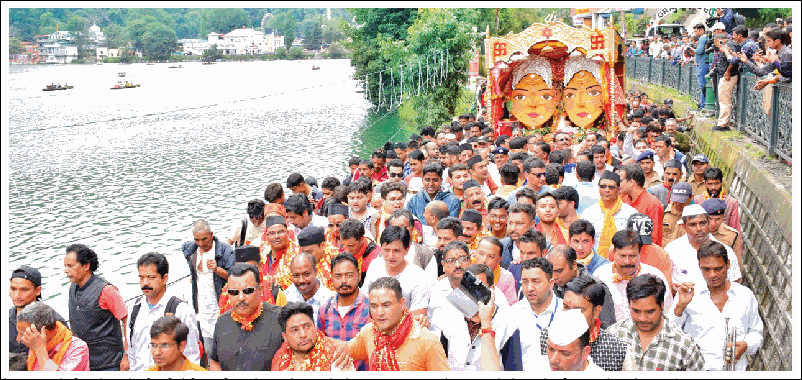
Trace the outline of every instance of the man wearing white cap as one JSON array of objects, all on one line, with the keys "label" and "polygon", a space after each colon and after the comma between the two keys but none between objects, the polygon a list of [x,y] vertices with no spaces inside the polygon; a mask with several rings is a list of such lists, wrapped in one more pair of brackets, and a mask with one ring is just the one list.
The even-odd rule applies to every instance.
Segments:
[{"label": "man wearing white cap", "polygon": [[604,371],[595,364],[590,356],[590,331],[586,320],[580,310],[572,309],[562,313],[561,318],[555,320],[549,329],[550,333],[547,342],[546,348],[549,370],[554,371]]},{"label": "man wearing white cap", "polygon": [[[702,244],[708,241],[717,241],[709,231],[709,221],[708,214],[701,205],[695,204],[684,208],[682,215],[682,225],[686,234],[666,245],[665,249],[668,253],[673,264],[672,279],[675,288],[684,282],[690,282],[703,287],[705,283],[697,257],[697,251]],[[725,246],[729,260],[729,267],[727,276],[730,281],[740,282],[742,276],[738,263],[737,257],[730,247]]]}]

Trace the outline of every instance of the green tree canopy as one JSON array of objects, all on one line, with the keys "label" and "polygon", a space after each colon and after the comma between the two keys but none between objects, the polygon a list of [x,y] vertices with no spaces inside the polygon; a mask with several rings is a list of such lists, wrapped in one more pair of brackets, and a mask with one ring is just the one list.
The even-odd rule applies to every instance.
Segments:
[{"label": "green tree canopy", "polygon": [[164,24],[156,22],[147,25],[147,30],[143,36],[142,41],[143,54],[146,59],[153,60],[168,60],[177,47],[177,40],[175,32]]},{"label": "green tree canopy", "polygon": [[205,62],[211,62],[217,60],[221,55],[219,50],[217,44],[212,44],[209,48],[204,51],[202,59]]},{"label": "green tree canopy", "polygon": [[221,9],[211,9],[204,13],[205,19],[206,29],[212,32],[223,34],[228,33],[239,28],[250,25],[246,12],[240,8],[225,8]]},{"label": "green tree canopy", "polygon": [[9,54],[22,54],[25,50],[23,46],[22,47],[21,42],[17,37],[13,37],[9,39]]},{"label": "green tree canopy", "polygon": [[285,46],[291,47],[296,35],[296,22],[292,12],[285,12],[274,16],[268,21],[267,26],[277,31],[275,32],[284,37]]}]

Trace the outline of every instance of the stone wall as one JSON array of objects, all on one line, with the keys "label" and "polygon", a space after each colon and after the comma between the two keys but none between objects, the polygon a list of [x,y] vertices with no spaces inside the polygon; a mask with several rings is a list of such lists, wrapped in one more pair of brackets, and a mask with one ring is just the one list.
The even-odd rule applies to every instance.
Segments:
[{"label": "stone wall", "polygon": [[[694,129],[688,134],[694,144],[689,154],[704,153],[710,160],[711,164],[724,172],[724,182],[730,195],[738,201],[743,233],[743,260],[744,278],[742,284],[752,289],[760,306],[760,315],[764,323],[764,343],[757,353],[749,358],[749,370],[774,371],[792,370],[792,226],[792,202],[790,189],[761,163],[742,147],[727,138],[725,134],[710,130],[715,121],[708,119],[694,125]],[[659,100],[668,97],[660,87],[627,81],[627,89],[636,88],[648,94],[651,99]],[[688,103],[675,99],[674,108],[678,115],[684,114],[683,110],[689,107]]]}]

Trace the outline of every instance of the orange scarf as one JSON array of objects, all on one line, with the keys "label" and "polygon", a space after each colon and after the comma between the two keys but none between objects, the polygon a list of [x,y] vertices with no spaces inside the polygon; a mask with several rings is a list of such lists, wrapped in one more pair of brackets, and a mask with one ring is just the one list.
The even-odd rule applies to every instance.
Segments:
[{"label": "orange scarf", "polygon": [[[568,245],[567,238],[564,229],[560,227],[559,222],[555,222],[554,230],[554,234],[551,236],[557,238],[557,243],[552,245]],[[536,225],[536,229],[540,232],[545,234],[540,222]],[[547,237],[547,240],[550,241],[552,237]]]},{"label": "orange scarf", "polygon": [[[56,335],[46,343],[46,350],[49,354],[57,345],[61,344],[60,348],[50,359],[54,361],[59,366],[60,366],[67,351],[70,345],[73,334],[70,330],[65,327],[62,323],[57,321],[56,324]],[[37,359],[36,354],[29,350],[27,361],[27,371],[33,371]],[[44,362],[40,364],[44,367]]]},{"label": "orange scarf", "polygon": [[413,323],[408,311],[405,310],[402,320],[393,332],[389,334],[384,334],[374,322],[373,326],[374,340],[375,349],[370,358],[369,367],[369,371],[399,371],[400,369],[398,362],[396,350],[403,344],[412,329]]},{"label": "orange scarf", "polygon": [[241,328],[246,331],[252,331],[254,326],[253,325],[253,321],[259,317],[262,313],[263,303],[259,301],[258,308],[249,316],[243,317],[236,313],[234,309],[231,310],[231,316],[234,321],[241,324]]},{"label": "orange scarf", "polygon": [[293,351],[289,346],[287,342],[283,342],[276,354],[271,370],[276,371],[331,371],[331,357],[335,349],[334,345],[329,341],[323,333],[317,330],[317,340],[314,346],[308,353],[306,358],[299,368],[301,369],[296,368],[293,358]]},{"label": "orange scarf", "polygon": [[592,343],[596,341],[597,340],[601,330],[601,322],[599,318],[595,318],[594,323],[590,330],[590,343]]},{"label": "orange scarf", "polygon": [[624,281],[628,281],[633,278],[638,276],[641,270],[641,264],[639,263],[636,271],[633,275],[629,276],[624,276],[619,274],[617,268],[614,263],[613,268],[613,277],[612,281],[616,284],[620,283]]},{"label": "orange scarf", "polygon": [[299,247],[295,239],[289,239],[288,244],[282,251],[277,252],[271,264],[269,259],[272,249],[268,242],[263,242],[261,251],[265,253],[262,259],[262,266],[259,272],[263,275],[270,275],[275,276],[278,283],[284,290],[292,283],[291,278],[291,274],[289,268],[289,263],[300,251]]},{"label": "orange scarf", "polygon": [[608,209],[605,206],[604,201],[600,200],[599,204],[604,215],[603,228],[600,237],[597,253],[601,255],[602,257],[607,258],[607,254],[610,246],[612,237],[617,231],[615,224],[614,215],[621,210],[623,202],[619,196],[614,205]]}]

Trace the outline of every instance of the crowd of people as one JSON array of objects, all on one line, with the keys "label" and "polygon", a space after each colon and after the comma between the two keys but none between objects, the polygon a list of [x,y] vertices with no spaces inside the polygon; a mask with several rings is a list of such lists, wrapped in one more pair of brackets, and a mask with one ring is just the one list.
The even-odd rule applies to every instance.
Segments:
[{"label": "crowd of people", "polygon": [[[180,247],[190,269],[190,280],[191,300],[168,296],[169,263],[163,253],[144,253],[135,264],[143,296],[127,308],[115,285],[98,275],[98,254],[84,244],[69,244],[64,253],[64,271],[69,281],[69,323],[42,300],[42,279],[38,269],[24,265],[14,271],[10,283],[10,366],[12,370],[109,371],[391,370],[460,371],[487,370],[583,370],[596,371],[721,370],[729,364],[742,371],[763,342],[763,327],[754,293],[741,282],[742,242],[738,203],[724,190],[722,173],[702,153],[689,158],[677,148],[682,135],[667,103],[653,108],[641,94],[632,94],[625,130],[616,136],[592,130],[582,137],[559,131],[545,137],[516,129],[498,136],[483,120],[466,113],[442,128],[424,127],[407,141],[387,143],[368,159],[350,158],[347,178],[326,177],[319,185],[314,177],[291,172],[285,183],[268,183],[262,199],[249,200],[242,220],[219,235],[205,219],[194,222],[191,240]],[[490,300],[465,298],[466,277],[490,293]],[[738,330],[729,340],[724,321]]]},{"label": "crowd of people", "polygon": [[762,28],[749,29],[743,23],[744,19],[728,8],[717,8],[715,16],[708,20],[709,26],[701,23],[695,25],[691,34],[685,31],[680,35],[660,35],[656,33],[651,41],[647,40],[640,42],[631,41],[626,53],[627,57],[648,57],[667,60],[673,65],[682,65],[691,64],[695,66],[698,86],[701,95],[697,109],[703,109],[706,101],[706,85],[711,80],[718,115],[714,130],[728,130],[732,127],[731,115],[733,95],[741,73],[751,73],[758,77],[753,90],[763,90],[769,84],[791,82],[792,55],[791,51],[792,17],[769,22]]}]

